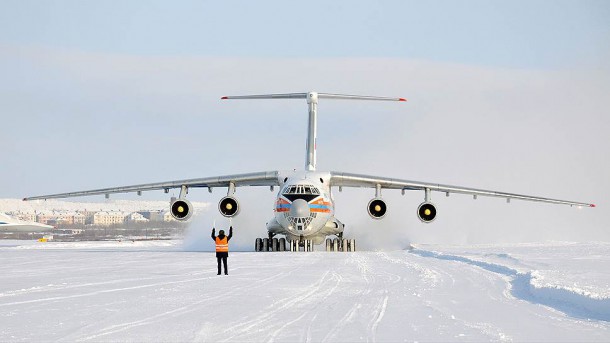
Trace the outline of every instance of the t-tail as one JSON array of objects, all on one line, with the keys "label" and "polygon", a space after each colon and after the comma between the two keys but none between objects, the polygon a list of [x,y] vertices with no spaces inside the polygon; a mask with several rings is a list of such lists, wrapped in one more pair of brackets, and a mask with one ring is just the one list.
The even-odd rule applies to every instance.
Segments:
[{"label": "t-tail", "polygon": [[230,99],[307,99],[309,116],[308,125],[308,132],[306,148],[306,156],[305,169],[309,171],[316,171],[316,148],[317,126],[317,109],[318,99],[332,99],[355,100],[397,101],[407,101],[403,98],[354,95],[335,94],[312,92],[306,93],[269,94],[259,95],[229,96],[222,97],[223,100]]}]

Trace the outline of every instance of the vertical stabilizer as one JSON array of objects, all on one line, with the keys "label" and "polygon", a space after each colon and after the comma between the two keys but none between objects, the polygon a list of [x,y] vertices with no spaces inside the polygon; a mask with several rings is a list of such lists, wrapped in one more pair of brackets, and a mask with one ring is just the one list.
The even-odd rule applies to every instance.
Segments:
[{"label": "vertical stabilizer", "polygon": [[323,98],[330,99],[357,100],[397,101],[407,101],[403,98],[380,97],[372,96],[350,95],[310,92],[306,93],[271,94],[261,95],[229,96],[222,97],[221,100],[240,99],[307,99],[309,117],[308,122],[308,130],[306,146],[306,156],[305,169],[309,171],[316,171],[316,149],[317,127],[317,110],[318,100]]}]

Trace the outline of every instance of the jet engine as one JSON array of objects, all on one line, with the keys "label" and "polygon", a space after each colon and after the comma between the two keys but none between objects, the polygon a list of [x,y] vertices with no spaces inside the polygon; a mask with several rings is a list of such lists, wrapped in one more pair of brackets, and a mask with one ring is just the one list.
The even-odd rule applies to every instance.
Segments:
[{"label": "jet engine", "polygon": [[380,198],[374,198],[368,203],[367,210],[370,217],[374,219],[380,219],[384,217],[387,211],[387,206],[385,202]]},{"label": "jet engine", "polygon": [[418,217],[421,221],[425,223],[429,223],[433,221],[435,219],[437,212],[436,208],[432,203],[428,202],[424,202],[419,205],[417,212]]},{"label": "jet engine", "polygon": [[226,217],[232,217],[236,216],[239,212],[239,205],[238,201],[234,198],[230,196],[225,196],[227,197],[222,198],[219,203],[219,210],[222,215]]},{"label": "jet engine", "polygon": [[170,212],[173,218],[182,221],[186,221],[192,216],[193,208],[192,204],[188,200],[184,199],[174,199],[170,205]]}]

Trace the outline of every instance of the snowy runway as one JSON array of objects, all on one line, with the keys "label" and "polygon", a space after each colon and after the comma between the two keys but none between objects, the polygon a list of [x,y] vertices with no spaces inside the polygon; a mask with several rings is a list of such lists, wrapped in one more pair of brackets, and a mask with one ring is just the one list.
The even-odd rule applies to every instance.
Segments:
[{"label": "snowy runway", "polygon": [[477,340],[524,341],[610,341],[610,266],[610,245],[578,244],[456,247],[452,246],[421,246],[409,251],[341,253],[264,253],[232,252],[229,261],[229,276],[216,276],[214,253],[180,251],[179,243],[54,243],[38,244],[14,242],[0,244],[0,341],[30,341],[51,340],[74,341],[301,341],[309,342],[360,341],[470,341]]}]

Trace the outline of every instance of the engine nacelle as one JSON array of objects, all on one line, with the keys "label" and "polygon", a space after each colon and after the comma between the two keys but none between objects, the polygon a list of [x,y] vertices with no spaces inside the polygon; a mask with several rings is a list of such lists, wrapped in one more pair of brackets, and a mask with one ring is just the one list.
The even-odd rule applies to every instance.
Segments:
[{"label": "engine nacelle", "polygon": [[436,208],[432,203],[428,202],[424,202],[419,205],[419,206],[417,210],[417,214],[419,219],[423,222],[425,223],[429,223],[433,221],[435,219],[437,212]]},{"label": "engine nacelle", "polygon": [[177,220],[184,221],[188,220],[192,216],[193,210],[193,206],[188,200],[184,199],[176,199],[171,202],[170,207],[170,212],[173,218]]},{"label": "engine nacelle", "polygon": [[238,201],[234,198],[230,196],[226,196],[220,200],[219,205],[218,205],[220,213],[225,217],[232,217],[236,216],[239,212],[239,205]]},{"label": "engine nacelle", "polygon": [[384,217],[387,211],[387,206],[385,202],[380,198],[374,198],[368,203],[367,210],[370,217],[374,219],[380,219]]}]

